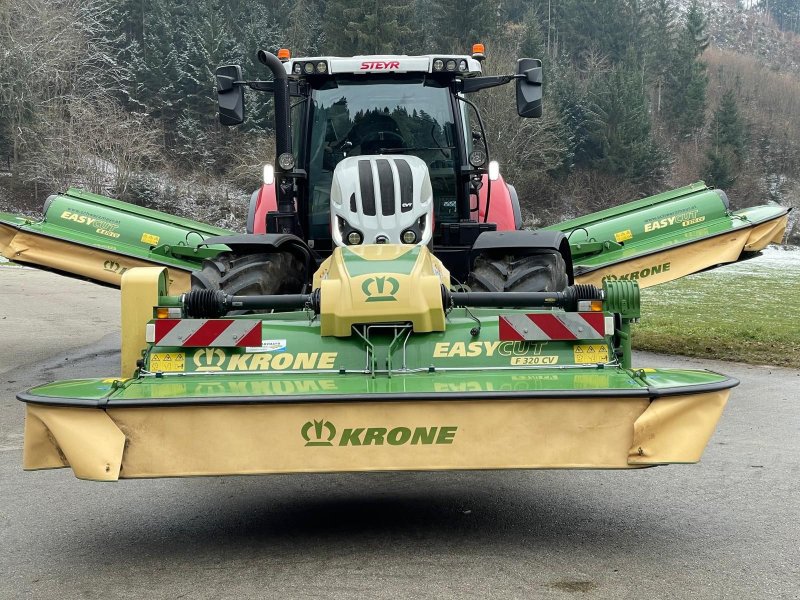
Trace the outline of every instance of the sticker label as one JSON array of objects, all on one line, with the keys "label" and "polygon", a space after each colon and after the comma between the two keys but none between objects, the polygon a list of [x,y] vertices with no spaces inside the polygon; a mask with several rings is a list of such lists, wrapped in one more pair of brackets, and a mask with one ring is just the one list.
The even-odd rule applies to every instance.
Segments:
[{"label": "sticker label", "polygon": [[153,353],[150,357],[150,365],[149,370],[153,372],[161,371],[162,372],[183,372],[185,368],[185,353],[181,352],[175,352],[171,353]]},{"label": "sticker label", "polygon": [[324,370],[333,369],[338,353],[334,352],[290,353],[285,352],[267,353],[263,352],[226,355],[220,348],[200,348],[193,356],[193,361],[196,371],[259,371],[292,370]]},{"label": "sticker label", "polygon": [[143,233],[141,237],[141,242],[151,245],[158,245],[159,241],[160,241],[160,237],[152,234],[147,233]]},{"label": "sticker label", "polygon": [[121,234],[116,231],[119,227],[120,223],[116,220],[112,220],[99,215],[93,215],[88,213],[82,214],[71,209],[62,212],[60,218],[91,227],[95,229],[96,233],[113,238],[119,238]]},{"label": "sticker label", "polygon": [[313,419],[302,425],[300,429],[300,434],[307,447],[360,446],[376,446],[389,445],[393,446],[408,445],[448,445],[453,444],[459,426],[405,427],[360,427],[339,429],[331,422],[324,419],[319,420]]},{"label": "sticker label", "polygon": [[525,366],[548,365],[554,365],[558,363],[559,357],[554,355],[550,356],[520,356],[511,358],[511,366]]},{"label": "sticker label", "polygon": [[573,346],[574,360],[576,364],[589,364],[606,363],[609,361],[608,346],[601,344],[581,344]]},{"label": "sticker label", "polygon": [[633,237],[632,231],[630,229],[614,233],[615,240],[618,244],[629,240]]},{"label": "sticker label", "polygon": [[280,352],[285,351],[287,347],[287,343],[286,339],[273,339],[271,340],[262,340],[262,345],[259,347],[246,347],[245,349],[248,353],[271,352]]}]

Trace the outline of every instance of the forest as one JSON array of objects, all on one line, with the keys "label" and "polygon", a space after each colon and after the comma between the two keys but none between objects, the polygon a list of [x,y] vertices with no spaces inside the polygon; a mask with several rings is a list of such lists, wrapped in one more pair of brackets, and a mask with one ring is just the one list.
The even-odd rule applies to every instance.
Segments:
[{"label": "forest", "polygon": [[0,0],[0,209],[35,215],[48,195],[72,186],[229,227],[241,227],[250,192],[258,186],[262,164],[272,161],[271,104],[264,95],[248,97],[248,121],[232,130],[218,125],[213,74],[217,65],[239,63],[251,78],[268,76],[254,56],[257,49],[289,48],[295,57],[318,55],[468,53],[474,41],[486,44],[485,73],[511,73],[518,57],[542,58],[545,70],[543,119],[521,119],[516,115],[511,86],[480,92],[473,97],[484,115],[492,156],[519,192],[527,225],[538,226],[700,180],[725,189],[736,207],[768,202],[800,205],[800,0],[738,2],[687,0],[501,0],[479,3],[457,0],[385,0],[379,4],[352,0],[197,0],[189,4],[172,0]]}]

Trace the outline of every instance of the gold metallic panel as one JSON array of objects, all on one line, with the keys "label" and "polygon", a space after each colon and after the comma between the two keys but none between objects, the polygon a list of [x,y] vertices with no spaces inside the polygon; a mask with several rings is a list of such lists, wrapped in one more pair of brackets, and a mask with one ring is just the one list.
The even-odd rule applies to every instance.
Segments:
[{"label": "gold metallic panel", "polygon": [[788,224],[788,214],[778,219],[773,220],[757,225],[750,230],[750,234],[744,247],[744,251],[755,252],[762,250],[771,243],[781,244]]},{"label": "gold metallic panel", "polygon": [[699,461],[728,400],[730,390],[723,390],[718,392],[670,398],[663,398],[653,401],[648,409],[634,422],[634,435],[628,462],[633,465],[651,465],[669,463],[691,463]]},{"label": "gold metallic panel", "polygon": [[344,252],[350,252],[361,263],[375,261],[378,265],[403,260],[401,256],[411,250],[410,246],[392,245],[368,245],[344,249],[336,248],[331,257],[323,263],[314,278],[314,288],[319,287],[321,291],[320,333],[324,336],[351,336],[353,324],[374,323],[411,322],[415,332],[445,331],[445,318],[441,290],[442,284],[449,288],[449,273],[438,259],[433,256],[426,247],[420,247],[416,260],[406,273],[398,272],[399,268],[382,273],[378,266],[376,271],[351,273]]},{"label": "gold metallic panel", "polygon": [[145,339],[146,329],[146,324],[153,319],[153,308],[159,304],[159,296],[167,295],[168,279],[167,269],[163,267],[141,267],[125,272],[122,277],[121,310],[121,377],[126,378],[133,376],[136,366],[136,361],[142,357],[142,352],[148,345]]},{"label": "gold metallic panel", "polygon": [[651,404],[647,399],[613,398],[447,401],[118,408],[100,409],[68,409],[29,405],[25,439],[25,468],[49,468],[70,464],[78,477],[90,479],[116,479],[115,452],[121,449],[120,435],[126,439],[119,478],[237,474],[415,470],[578,468],[631,468],[671,462],[697,462],[712,433],[727,398],[727,391],[657,400]]},{"label": "gold metallic panel", "polygon": [[[0,225],[0,248],[3,256],[16,262],[37,265],[80,276],[119,287],[122,274],[135,267],[147,267],[160,266],[153,262],[122,255],[109,250],[91,248],[83,245],[33,233],[17,231],[7,226]],[[170,268],[170,292],[175,295],[190,290],[190,272],[175,268]],[[16,235],[9,236],[9,229],[13,230]]]},{"label": "gold metallic panel", "polygon": [[29,404],[27,407],[23,453],[23,467],[27,470],[71,466],[77,478],[101,481],[116,481],[120,476],[120,470],[125,442],[125,436],[103,410],[60,407],[46,407]]},{"label": "gold metallic panel", "polygon": [[616,279],[621,278],[634,280],[639,283],[640,289],[671,281],[690,274],[698,272],[715,265],[737,261],[752,229],[743,229],[700,241],[611,265],[575,277],[576,283],[593,284],[600,287],[604,278]]}]

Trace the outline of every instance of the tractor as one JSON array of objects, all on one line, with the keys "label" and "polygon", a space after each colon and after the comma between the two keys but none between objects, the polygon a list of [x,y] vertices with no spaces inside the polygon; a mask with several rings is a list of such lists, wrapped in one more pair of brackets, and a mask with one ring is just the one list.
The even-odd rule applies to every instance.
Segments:
[{"label": "tractor", "polygon": [[478,109],[467,97],[474,92],[515,82],[517,113],[524,118],[536,118],[542,115],[542,63],[538,59],[519,58],[514,75],[482,75],[483,45],[476,44],[471,55],[377,56],[291,58],[287,49],[275,55],[260,49],[257,59],[272,72],[272,81],[244,80],[240,65],[220,66],[216,72],[220,122],[229,127],[245,120],[245,88],[271,93],[274,98],[276,165],[265,165],[263,186],[251,195],[245,235],[208,238],[207,244],[223,244],[232,250],[207,260],[192,276],[193,289],[221,289],[231,295],[289,293],[302,291],[321,262],[337,246],[400,244],[428,246],[450,272],[454,280],[478,291],[559,291],[573,282],[570,247],[561,231],[523,231],[519,200],[513,186],[504,182],[497,163],[491,160],[484,126]]}]

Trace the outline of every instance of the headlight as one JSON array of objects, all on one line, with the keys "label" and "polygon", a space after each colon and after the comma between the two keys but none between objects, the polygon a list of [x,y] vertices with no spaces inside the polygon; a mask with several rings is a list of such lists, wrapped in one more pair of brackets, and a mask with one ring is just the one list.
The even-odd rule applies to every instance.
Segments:
[{"label": "headlight", "polygon": [[362,240],[362,236],[359,232],[355,231],[351,231],[347,236],[347,240],[349,245],[357,245],[361,244]]},{"label": "headlight", "polygon": [[282,153],[278,158],[278,163],[281,169],[285,171],[289,171],[293,169],[295,165],[295,159],[291,153]]},{"label": "headlight", "polygon": [[417,238],[416,233],[412,230],[405,230],[401,236],[402,242],[408,244],[412,244],[416,242]]},{"label": "headlight", "polygon": [[471,152],[468,159],[470,164],[474,167],[478,168],[485,164],[487,158],[485,152],[481,150],[476,150]]}]

